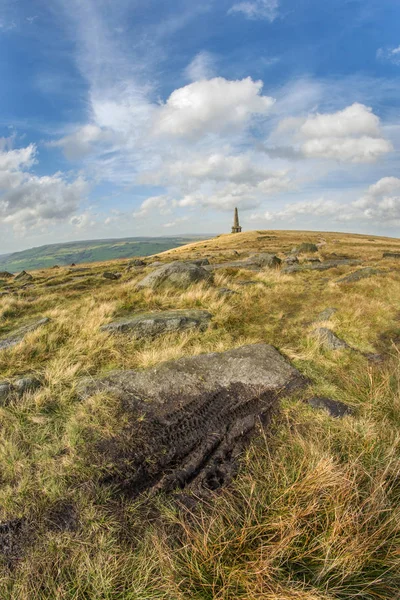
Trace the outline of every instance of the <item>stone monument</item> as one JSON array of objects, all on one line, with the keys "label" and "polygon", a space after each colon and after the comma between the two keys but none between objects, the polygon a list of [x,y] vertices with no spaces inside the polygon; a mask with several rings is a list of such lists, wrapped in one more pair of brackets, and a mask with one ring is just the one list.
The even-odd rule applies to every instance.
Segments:
[{"label": "stone monument", "polygon": [[238,210],[239,209],[235,208],[234,215],[234,223],[232,229],[232,233],[240,233],[242,230],[242,228],[239,223]]}]

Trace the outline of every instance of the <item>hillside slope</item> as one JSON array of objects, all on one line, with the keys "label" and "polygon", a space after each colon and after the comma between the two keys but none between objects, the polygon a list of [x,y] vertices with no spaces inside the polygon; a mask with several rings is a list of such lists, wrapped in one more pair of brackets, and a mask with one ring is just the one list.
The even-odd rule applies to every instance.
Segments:
[{"label": "hillside slope", "polygon": [[[383,253],[400,253],[399,239],[337,233],[260,231],[224,236],[183,246],[133,264],[127,259],[31,272],[31,277],[0,279],[0,598],[7,600],[212,600],[347,600],[354,598],[377,600],[396,598],[400,587],[400,259]],[[266,368],[279,364],[301,376],[302,385],[292,389],[279,376],[279,408],[267,416],[256,411]],[[188,407],[182,364],[192,373],[196,356],[207,368],[190,391],[207,386],[210,393],[191,415],[175,422],[166,409],[172,402],[177,411]],[[166,281],[159,287],[144,286],[143,279],[157,280],[156,263],[179,263],[166,268],[198,276],[197,268],[180,262],[204,260],[200,280],[183,289]],[[229,483],[214,481],[203,496],[190,486],[200,468],[206,473],[211,455],[214,467],[238,459],[239,471]],[[250,349],[261,348],[251,396],[243,398],[243,385],[252,386]],[[164,440],[175,442],[184,425],[186,446],[184,458]],[[210,422],[220,429],[204,430],[204,422],[217,397],[217,409]],[[239,448],[231,442],[245,433],[253,435]],[[196,452],[195,440],[203,442],[201,455]],[[228,406],[232,430],[223,417]],[[214,380],[200,381],[211,371]],[[142,329],[131,329],[140,318]],[[143,383],[137,398],[137,380]],[[267,256],[275,253],[282,263]]]}]

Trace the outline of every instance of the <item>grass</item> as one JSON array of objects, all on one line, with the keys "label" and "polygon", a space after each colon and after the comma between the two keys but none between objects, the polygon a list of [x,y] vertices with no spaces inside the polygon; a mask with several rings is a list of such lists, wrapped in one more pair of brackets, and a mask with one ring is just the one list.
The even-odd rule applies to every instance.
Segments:
[{"label": "grass", "polygon": [[[388,600],[400,596],[400,381],[398,301],[400,293],[400,277],[395,260],[381,260],[382,252],[398,249],[400,241],[383,238],[300,232],[251,232],[193,244],[168,252],[164,260],[206,254],[216,262],[230,258],[234,248],[244,256],[253,251],[281,252],[299,244],[327,242],[318,249],[320,258],[346,253],[386,272],[352,284],[338,284],[334,281],[358,267],[343,267],[323,272],[304,272],[291,275],[268,269],[259,273],[229,269],[216,271],[214,286],[197,285],[182,293],[171,289],[160,292],[137,291],[135,285],[144,273],[123,271],[123,261],[93,265],[78,278],[64,269],[35,272],[35,285],[28,289],[14,283],[15,295],[0,297],[0,337],[19,325],[41,316],[51,317],[50,324],[32,333],[17,347],[0,352],[1,380],[30,372],[40,378],[42,388],[0,408],[0,521],[25,518],[23,549],[12,565],[0,556],[0,598],[6,600],[209,600],[324,600],[343,599]],[[238,479],[221,493],[192,510],[182,508],[165,496],[131,502],[99,484],[95,463],[90,460],[96,442],[118,431],[125,423],[114,400],[102,394],[79,402],[75,390],[79,380],[117,369],[144,368],[171,359],[262,341],[276,345],[313,384],[299,395],[285,399],[268,435],[261,432],[244,455]],[[203,308],[215,315],[207,332],[185,332],[148,341],[109,336],[98,328],[113,318],[138,310],[163,310],[176,308]],[[316,315],[330,305],[339,311],[325,324],[362,352],[382,351],[386,359],[382,364],[370,364],[364,356],[348,351],[325,352],[310,335]],[[355,414],[336,421],[323,412],[314,411],[302,401],[313,394],[327,395],[352,405]],[[68,530],[50,526],[49,515],[59,506],[72,506],[77,526]],[[117,283],[100,277],[103,270],[120,270],[124,275]],[[217,287],[227,287],[239,293],[221,298]],[[240,286],[242,280],[258,281],[257,285]]]}]

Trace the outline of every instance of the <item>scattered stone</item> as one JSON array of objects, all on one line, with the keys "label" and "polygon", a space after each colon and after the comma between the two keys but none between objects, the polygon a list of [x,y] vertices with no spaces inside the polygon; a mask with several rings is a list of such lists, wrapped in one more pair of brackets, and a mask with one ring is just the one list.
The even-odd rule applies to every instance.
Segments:
[{"label": "scattered stone", "polygon": [[129,267],[141,267],[146,266],[146,264],[143,260],[139,259],[135,259],[131,261],[128,264]]},{"label": "scattered stone", "polygon": [[355,266],[361,264],[361,261],[356,259],[340,259],[336,260],[328,260],[318,264],[313,264],[304,268],[310,270],[315,270],[322,271],[343,266]]},{"label": "scattered stone", "polygon": [[101,330],[113,333],[121,333],[128,334],[138,338],[152,338],[162,334],[179,331],[194,329],[206,330],[212,317],[210,312],[199,310],[174,310],[176,311],[145,313],[132,315],[108,324],[101,327]]},{"label": "scattered stone", "polygon": [[330,329],[323,327],[321,327],[316,329],[312,332],[312,336],[318,339],[320,343],[327,350],[348,349],[352,348],[343,340],[337,337]]},{"label": "scattered stone", "polygon": [[83,399],[97,392],[105,392],[119,399],[128,423],[119,434],[105,439],[97,446],[90,460],[94,461],[102,477],[103,484],[110,484],[122,493],[135,497],[146,489],[154,493],[160,490],[171,491],[188,487],[198,496],[206,495],[224,485],[236,474],[240,455],[260,423],[267,425],[280,397],[303,387],[307,381],[274,347],[264,344],[254,344],[225,352],[199,355],[168,362],[146,370],[119,372],[97,381],[90,380],[82,383],[78,392]]},{"label": "scattered stone", "polygon": [[120,273],[108,272],[107,271],[103,273],[103,277],[110,280],[117,280],[121,278],[121,274]]},{"label": "scattered stone", "polygon": [[271,268],[275,268],[279,266],[282,262],[280,258],[273,254],[267,253],[262,253],[251,257],[248,261],[249,263],[264,268],[266,267]]},{"label": "scattered stone", "polygon": [[356,282],[362,279],[370,277],[377,274],[383,273],[383,271],[369,267],[364,268],[354,272],[337,280],[337,283],[351,283]]},{"label": "scattered stone", "polygon": [[158,289],[164,286],[169,285],[184,289],[189,288],[192,284],[200,282],[213,283],[213,275],[202,267],[189,263],[177,262],[175,263],[167,264],[157,269],[149,274],[141,281],[136,285],[140,289],[145,288]]},{"label": "scattered stone", "polygon": [[327,411],[333,417],[337,418],[341,418],[345,416],[353,414],[353,410],[346,404],[342,402],[326,397],[316,397],[308,398],[307,403],[312,407],[318,409],[323,409]]},{"label": "scattered stone", "polygon": [[0,280],[10,279],[14,277],[14,275],[6,271],[2,271],[4,272],[0,272]]},{"label": "scattered stone", "polygon": [[316,244],[307,242],[304,242],[296,249],[297,253],[313,253],[318,251],[318,248]]},{"label": "scattered stone", "polygon": [[289,266],[294,265],[299,263],[297,256],[293,255],[289,255],[285,260],[284,258],[284,263]]},{"label": "scattered stone", "polygon": [[42,318],[11,332],[5,337],[0,339],[0,350],[1,350],[13,347],[19,344],[24,338],[27,334],[34,331],[47,323],[51,320],[47,318]]},{"label": "scattered stone", "polygon": [[384,252],[383,254],[383,258],[387,258],[400,259],[400,253],[394,252]]},{"label": "scattered stone", "polygon": [[338,309],[333,307],[328,307],[318,314],[314,322],[321,322],[330,320],[333,315],[337,313]]},{"label": "scattered stone", "polygon": [[218,295],[223,296],[229,296],[234,295],[239,293],[235,291],[228,288],[221,288],[217,290]]},{"label": "scattered stone", "polygon": [[3,381],[2,383],[0,380],[0,405],[6,405],[10,399],[14,396],[21,397],[25,392],[34,391],[40,387],[40,382],[36,379],[30,376],[29,376],[18,379],[14,382]]},{"label": "scattered stone", "polygon": [[15,280],[18,281],[28,281],[33,280],[33,276],[25,271],[22,271],[22,272],[15,276]]}]

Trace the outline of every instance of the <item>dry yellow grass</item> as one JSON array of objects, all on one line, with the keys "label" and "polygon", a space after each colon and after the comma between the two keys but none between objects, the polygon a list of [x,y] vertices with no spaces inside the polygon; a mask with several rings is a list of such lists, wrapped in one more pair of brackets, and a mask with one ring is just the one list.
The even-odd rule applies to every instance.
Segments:
[{"label": "dry yellow grass", "polygon": [[[161,599],[324,600],[357,598],[379,600],[397,598],[400,588],[400,397],[399,324],[400,271],[396,260],[382,260],[383,251],[400,251],[400,241],[372,236],[310,232],[268,231],[222,236],[159,255],[163,261],[209,255],[212,262],[221,262],[260,251],[283,253],[302,242],[324,243],[317,254],[322,258],[346,253],[386,272],[348,285],[336,284],[337,278],[358,268],[345,266],[323,272],[313,271],[292,274],[266,269],[258,273],[230,268],[215,272],[215,286],[194,285],[190,290],[136,291],[135,284],[147,272],[125,271],[123,261],[92,265],[88,272],[72,274],[65,270],[35,272],[35,285],[0,298],[0,337],[17,325],[43,315],[52,321],[14,348],[0,352],[0,380],[32,372],[42,381],[42,388],[0,408],[0,522],[25,517],[29,525],[20,559],[11,566],[0,557],[0,598],[6,600],[144,600]],[[277,346],[313,382],[308,390],[284,403],[268,437],[258,436],[244,458],[240,474],[234,485],[191,513],[180,510],[167,498],[130,502],[98,484],[98,475],[86,459],[89,448],[106,433],[118,430],[123,424],[113,400],[101,394],[83,402],[77,399],[74,388],[81,377],[96,376],[116,368],[144,368],[166,360],[204,352],[224,350],[260,340]],[[110,336],[98,328],[115,316],[141,310],[160,310],[176,308],[203,308],[215,315],[208,331],[201,333],[193,331],[144,341]],[[316,315],[330,305],[339,311],[325,324],[361,352],[380,351],[386,359],[380,364],[370,363],[363,355],[345,351],[324,351],[310,335]],[[312,409],[301,401],[314,394],[331,396],[355,407],[355,414],[338,421]],[[58,502],[72,504],[77,515],[77,528],[63,531],[49,528],[45,516]],[[107,281],[100,276],[105,269],[124,273],[119,282]],[[238,293],[221,298],[218,287],[228,287]],[[258,281],[255,285],[241,286],[243,280]]]}]

